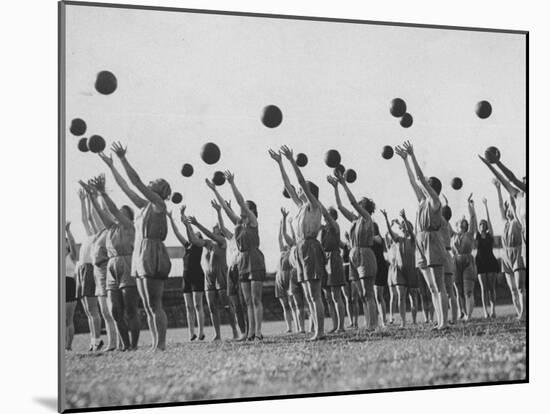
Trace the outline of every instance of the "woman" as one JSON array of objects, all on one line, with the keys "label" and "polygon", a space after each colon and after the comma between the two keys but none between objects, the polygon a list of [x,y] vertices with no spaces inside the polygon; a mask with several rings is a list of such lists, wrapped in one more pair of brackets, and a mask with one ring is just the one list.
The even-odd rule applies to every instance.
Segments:
[{"label": "woman", "polygon": [[171,262],[164,243],[167,233],[167,211],[165,202],[171,194],[171,187],[165,179],[157,179],[145,185],[126,157],[127,149],[119,142],[112,145],[112,150],[118,157],[130,181],[145,198],[140,197],[126,185],[122,185],[121,181],[117,180],[122,189],[140,211],[135,220],[135,227],[136,231],[132,261],[132,277],[135,277],[138,291],[145,308],[152,341],[151,351],[164,351],[166,347],[167,318],[162,305],[162,297],[166,280],[171,269]]},{"label": "woman", "polygon": [[[235,239],[234,234],[226,228],[221,213],[221,205],[212,199],[211,204],[216,211],[218,221],[218,225],[222,234],[227,241],[227,259],[228,267],[226,279],[227,291],[227,295],[231,309],[236,318],[241,334],[238,339],[243,341],[247,336],[247,326],[246,319],[243,312],[243,305],[244,301],[239,286],[238,263],[239,253]],[[230,202],[227,202],[227,207],[231,209]]]},{"label": "woman", "polygon": [[247,308],[248,324],[248,333],[247,340],[263,340],[262,330],[263,308],[262,300],[263,284],[265,277],[265,258],[259,247],[260,242],[257,217],[258,217],[256,204],[249,200],[245,201],[234,181],[234,174],[225,170],[225,178],[230,185],[235,198],[241,210],[240,218],[227,206],[225,201],[217,191],[213,183],[206,179],[207,186],[214,192],[220,204],[235,226],[235,240],[240,253],[238,261],[239,281]]},{"label": "woman", "polygon": [[487,199],[483,197],[482,201],[484,205],[487,219],[480,220],[479,229],[475,235],[475,239],[477,246],[477,252],[475,257],[475,261],[480,285],[483,309],[485,318],[495,318],[496,296],[496,282],[497,274],[500,270],[500,265],[493,252],[494,239],[493,236],[493,229],[487,205]]},{"label": "woman", "polygon": [[91,339],[89,350],[91,352],[102,350],[104,344],[101,338],[101,320],[97,296],[95,295],[96,291],[91,253],[93,240],[93,236],[96,232],[95,225],[91,219],[89,212],[91,210],[90,201],[85,190],[81,189],[79,193],[81,204],[81,218],[86,234],[85,238],[80,246],[76,277],[76,298],[81,301],[84,311],[87,316]]},{"label": "woman", "polygon": [[[442,204],[439,198],[442,186],[440,180],[435,177],[427,179],[424,175],[415,156],[413,147],[409,141],[405,141],[402,147],[396,147],[396,152],[404,161],[411,186],[418,200],[418,206],[416,222],[416,264],[421,270],[431,293],[438,324],[434,329],[443,330],[448,329],[448,295],[446,289],[444,273],[444,264],[447,256],[446,251],[439,233],[442,221]],[[409,156],[412,161],[416,175],[412,171],[408,161]]]},{"label": "woman", "polygon": [[327,276],[326,289],[330,295],[327,299],[327,302],[331,303],[334,309],[333,328],[329,333],[335,332],[340,333],[344,332],[345,314],[345,307],[342,293],[345,283],[345,277],[342,257],[340,253],[340,247],[341,243],[340,236],[340,228],[337,222],[338,215],[336,210],[333,208],[326,209],[320,201],[318,203],[321,209],[325,222],[321,229],[320,236],[321,243],[326,259],[326,270]]},{"label": "woman", "polygon": [[116,324],[117,332],[121,342],[121,351],[127,351],[136,350],[138,346],[140,329],[140,323],[138,317],[138,293],[135,279],[131,277],[131,261],[135,236],[134,213],[130,206],[124,205],[119,209],[107,193],[104,176],[100,176],[90,183],[101,196],[110,215],[106,214],[98,205],[94,204],[107,230],[106,245],[108,260],[106,268],[106,280],[107,304]]},{"label": "woman", "polygon": [[374,242],[372,248],[376,258],[377,267],[377,271],[375,279],[375,297],[378,311],[380,318],[381,327],[385,327],[386,321],[386,312],[385,291],[388,284],[388,264],[384,256],[384,252],[387,250],[385,242],[380,233],[379,228],[376,222],[373,222],[374,230]]},{"label": "woman", "polygon": [[[363,304],[367,331],[372,331],[376,329],[378,320],[377,307],[374,290],[374,284],[377,272],[377,266],[376,257],[373,250],[374,238],[374,227],[371,215],[375,212],[375,205],[373,201],[365,197],[358,201],[352,193],[342,175],[339,174],[335,177],[327,177],[328,182],[334,187],[336,200],[339,210],[352,224],[350,231],[350,239],[351,243],[350,260],[351,270],[355,275],[354,282],[359,292],[360,298]],[[338,190],[338,183],[342,186],[347,195],[350,202],[358,214],[356,215],[344,208],[341,202]]]},{"label": "woman", "polygon": [[454,281],[455,269],[454,258],[452,254],[451,240],[454,234],[454,231],[449,223],[452,216],[452,210],[448,204],[447,198],[442,194],[446,204],[442,207],[442,218],[440,230],[439,232],[446,251],[447,252],[443,266],[446,289],[450,305],[451,315],[449,322],[451,324],[458,322],[458,313],[459,309],[458,298],[458,291],[456,290]]},{"label": "woman", "polygon": [[464,320],[468,321],[471,318],[474,306],[474,289],[476,276],[475,262],[472,253],[474,245],[474,238],[477,227],[477,221],[472,194],[468,198],[468,206],[470,217],[470,221],[463,219],[460,222],[458,232],[454,234],[451,241],[454,258],[455,278],[455,286],[457,290],[460,303],[464,313]]},{"label": "woman", "polygon": [[346,327],[354,329],[358,328],[359,302],[359,295],[355,285],[351,279],[350,264],[349,258],[351,246],[349,233],[345,231],[344,235],[345,241],[341,243],[342,255],[346,283],[343,289],[343,294],[346,301],[346,308],[349,321],[349,325]]},{"label": "woman", "polygon": [[[183,292],[186,309],[187,322],[189,333],[189,340],[193,341],[197,339],[204,340],[204,318],[203,299],[205,288],[205,275],[202,268],[201,261],[203,250],[203,245],[194,244],[183,236],[179,230],[173,218],[172,212],[167,212],[170,221],[172,229],[176,237],[184,248],[184,252],[183,261],[184,265],[183,280]],[[190,232],[185,224],[185,206],[181,207],[181,219],[185,226],[188,237]],[[199,333],[198,338],[195,332],[195,324],[198,324]]]},{"label": "woman", "polygon": [[282,217],[279,228],[278,239],[280,257],[277,271],[275,279],[275,296],[281,304],[284,319],[286,323],[286,333],[291,333],[293,318],[296,323],[296,316],[289,293],[289,290],[291,275],[293,268],[290,262],[290,247],[285,243],[283,233],[283,226],[289,212],[283,208],[281,208]]},{"label": "woman", "polygon": [[[192,225],[196,227],[206,235],[210,240],[199,237],[200,233],[194,234],[191,228],[188,233],[191,243],[200,247],[206,248],[206,258],[205,281],[207,297],[207,301],[213,322],[217,318],[217,325],[216,336],[214,340],[221,339],[220,326],[220,319],[219,315],[220,309],[226,309],[228,318],[232,331],[233,339],[238,339],[239,337],[236,327],[236,316],[229,304],[227,293],[226,279],[228,270],[226,254],[227,244],[219,226],[215,225],[211,231],[197,221],[195,217],[189,216],[185,222],[186,226]],[[185,209],[182,209],[182,219],[184,214]],[[216,330],[216,322],[214,326]]]},{"label": "woman", "polygon": [[70,222],[67,222],[65,226],[66,239],[65,268],[65,305],[66,329],[65,350],[70,351],[72,350],[72,344],[74,336],[74,315],[76,307],[76,290],[75,273],[77,256],[76,253],[76,244],[70,228]]}]

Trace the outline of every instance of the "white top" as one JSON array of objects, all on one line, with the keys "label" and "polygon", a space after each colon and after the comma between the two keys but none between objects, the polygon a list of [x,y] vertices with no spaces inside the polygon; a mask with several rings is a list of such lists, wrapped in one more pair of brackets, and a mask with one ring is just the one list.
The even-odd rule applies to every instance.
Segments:
[{"label": "white top", "polygon": [[230,267],[234,265],[237,262],[239,253],[234,234],[233,237],[227,241],[227,262]]},{"label": "white top", "polygon": [[92,251],[93,236],[89,236],[85,238],[80,247],[78,264],[80,265],[88,263],[92,264],[91,249]]},{"label": "white top", "polygon": [[68,252],[65,257],[65,276],[68,277],[74,278],[75,276],[76,263],[72,260],[71,256]]}]

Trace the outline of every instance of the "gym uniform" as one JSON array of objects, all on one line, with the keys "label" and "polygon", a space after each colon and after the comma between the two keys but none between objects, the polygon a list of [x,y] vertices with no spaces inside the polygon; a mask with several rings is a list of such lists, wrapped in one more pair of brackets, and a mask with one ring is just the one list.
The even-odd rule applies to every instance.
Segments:
[{"label": "gym uniform", "polygon": [[166,211],[155,212],[152,202],[148,202],[146,206],[141,209],[135,220],[135,238],[134,249],[132,257],[132,277],[149,278],[163,280],[167,279],[171,269],[171,262],[166,248],[164,244],[167,234],[167,220]]},{"label": "gym uniform", "polygon": [[466,232],[464,233],[455,233],[452,239],[452,247],[454,255],[455,273],[455,284],[459,286],[463,286],[467,284],[473,285],[475,283],[476,273],[475,262],[472,253],[474,240],[470,232]]},{"label": "gym uniform", "polygon": [[289,295],[294,295],[303,296],[303,290],[302,290],[298,280],[298,258],[296,248],[296,246],[292,246],[289,251],[289,264],[291,265],[292,269],[290,274],[289,285],[288,291]]},{"label": "gym uniform", "polygon": [[226,278],[228,269],[227,265],[226,244],[224,240],[222,247],[216,242],[208,240],[206,242],[206,252],[205,257],[206,261],[205,280],[206,290],[210,291],[217,290],[227,290]]},{"label": "gym uniform", "polygon": [[516,219],[506,221],[502,238],[504,252],[502,260],[503,270],[505,273],[512,274],[516,271],[521,270],[525,270],[525,266],[522,255],[522,227],[520,222]]},{"label": "gym uniform", "polygon": [[95,284],[95,296],[106,296],[106,288],[107,266],[109,258],[106,246],[106,240],[108,233],[108,229],[103,229],[94,235],[92,244],[91,253],[94,269],[93,269]]},{"label": "gym uniform", "polygon": [[526,214],[527,214],[526,209],[526,193],[521,191],[520,191],[516,197],[516,213],[521,225],[522,239],[522,254],[524,265],[527,259],[526,253],[527,237],[526,231],[527,227]]},{"label": "gym uniform", "polygon": [[415,230],[417,243],[416,256],[416,265],[421,269],[428,267],[434,267],[443,266],[446,260],[448,255],[443,244],[439,231],[441,227],[443,218],[441,212],[441,203],[437,211],[431,207],[427,198],[425,198],[419,204],[416,217],[416,223]]},{"label": "gym uniform", "polygon": [[93,237],[89,236],[84,239],[80,247],[76,278],[76,298],[79,299],[83,297],[95,297],[95,289],[94,270],[91,256],[91,252]]},{"label": "gym uniform", "polygon": [[389,264],[389,286],[406,286],[411,289],[418,288],[418,278],[415,266],[415,243],[412,239],[404,237],[398,237],[391,245],[388,254]]},{"label": "gym uniform", "polygon": [[301,205],[294,221],[297,241],[296,245],[297,263],[297,277],[299,282],[318,280],[322,282],[325,278],[325,256],[321,244],[317,238],[319,232],[321,228],[321,218],[322,214],[319,208],[312,209],[310,203],[305,203]]},{"label": "gym uniform", "polygon": [[205,290],[205,275],[201,263],[203,248],[195,245],[189,242],[184,245],[184,253],[183,260],[184,264],[183,283],[183,293],[202,292]]},{"label": "gym uniform", "polygon": [[325,254],[325,264],[326,282],[322,285],[329,287],[334,287],[346,285],[343,262],[340,252],[340,229],[338,224],[336,222],[336,226],[328,225],[329,224],[323,226],[320,233],[321,243],[322,248]]},{"label": "gym uniform", "polygon": [[291,275],[293,268],[290,262],[290,250],[288,248],[281,252],[278,270],[276,274],[275,283],[275,297],[278,298],[286,297],[289,293]]},{"label": "gym uniform", "polygon": [[455,271],[454,259],[451,253],[452,250],[451,245],[451,240],[454,234],[454,232],[446,219],[442,216],[441,227],[439,233],[446,251],[447,252],[443,266],[444,266],[444,273],[446,277],[453,278]]},{"label": "gym uniform", "polygon": [[230,264],[228,268],[226,281],[227,289],[227,296],[235,296],[239,294],[239,273],[238,269],[239,257],[239,252],[236,243],[235,236],[228,240],[227,250],[228,262]]},{"label": "gym uniform", "polygon": [[129,287],[136,287],[136,282],[135,278],[131,277],[131,266],[133,247],[135,236],[135,230],[134,226],[126,227],[119,223],[116,223],[109,228],[106,240],[106,247],[109,259],[107,263],[106,290],[114,290]]},{"label": "gym uniform", "polygon": [[350,280],[365,279],[372,279],[372,285],[377,274],[377,264],[376,257],[372,249],[374,242],[374,228],[372,219],[370,217],[367,219],[360,215],[352,224],[350,230],[350,240],[351,244],[350,257]]},{"label": "gym uniform", "polygon": [[375,285],[383,287],[388,285],[388,264],[384,256],[384,252],[386,249],[385,243],[380,234],[379,228],[377,223],[373,222],[374,232],[374,236],[380,237],[379,241],[373,238],[373,244],[372,249],[376,258],[377,268],[375,281]]},{"label": "gym uniform", "polygon": [[493,248],[494,242],[493,236],[489,233],[485,233],[485,237],[482,236],[481,233],[477,232],[475,238],[477,245],[477,252],[475,257],[475,261],[477,269],[478,274],[496,273],[500,272],[500,265],[493,252]]},{"label": "gym uniform", "polygon": [[240,253],[238,259],[239,282],[264,281],[266,273],[264,256],[259,247],[260,242],[258,226],[253,227],[249,224],[248,219],[240,218],[235,229],[235,238],[238,249]]},{"label": "gym uniform", "polygon": [[68,252],[65,257],[65,282],[66,298],[65,302],[68,303],[76,301],[76,290],[75,273],[76,267],[74,262],[71,258]]}]

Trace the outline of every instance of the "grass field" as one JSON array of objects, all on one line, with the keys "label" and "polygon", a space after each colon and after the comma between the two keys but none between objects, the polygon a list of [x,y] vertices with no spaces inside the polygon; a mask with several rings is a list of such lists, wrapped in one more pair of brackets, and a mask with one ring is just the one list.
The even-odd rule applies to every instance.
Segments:
[{"label": "grass field", "polygon": [[[66,384],[67,408],[72,408],[212,399],[403,387],[410,386],[454,384],[474,382],[520,380],[526,378],[526,335],[525,324],[515,321],[512,306],[497,307],[498,319],[490,321],[480,320],[480,309],[476,309],[474,315],[478,317],[466,324],[460,323],[444,334],[431,332],[424,323],[399,330],[393,325],[383,332],[368,334],[359,329],[336,335],[330,335],[325,342],[305,343],[301,334],[282,334],[284,322],[266,322],[264,330],[265,339],[261,342],[241,343],[226,341],[214,343],[204,342],[187,342],[187,331],[183,329],[168,330],[168,350],[163,353],[146,353],[149,342],[149,332],[142,331],[142,349],[135,352],[101,354],[85,353],[89,340],[89,335],[77,335],[72,351],[66,354],[67,362]],[[229,330],[225,326],[224,335],[229,338]],[[207,328],[207,340],[212,329]]]}]

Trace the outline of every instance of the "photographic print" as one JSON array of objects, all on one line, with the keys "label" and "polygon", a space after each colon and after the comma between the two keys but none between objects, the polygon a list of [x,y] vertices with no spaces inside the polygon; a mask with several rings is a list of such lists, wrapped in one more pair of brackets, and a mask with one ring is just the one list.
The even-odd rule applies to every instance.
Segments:
[{"label": "photographic print", "polygon": [[527,362],[528,300],[527,139],[528,32],[133,6],[69,2],[59,2],[60,45],[60,348],[59,409],[70,411],[372,392],[524,382],[528,381]]}]

